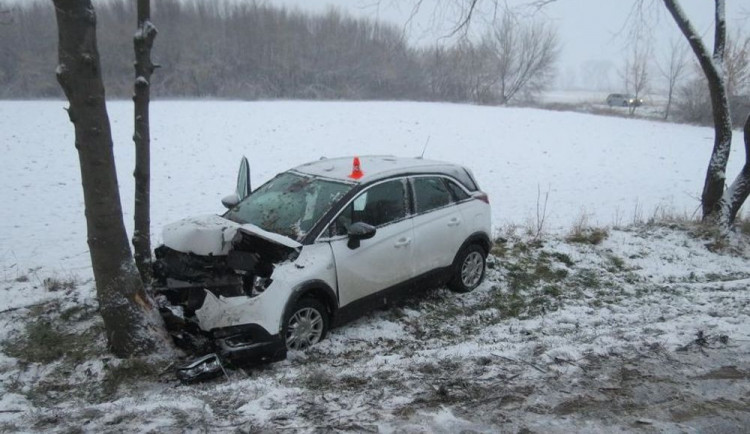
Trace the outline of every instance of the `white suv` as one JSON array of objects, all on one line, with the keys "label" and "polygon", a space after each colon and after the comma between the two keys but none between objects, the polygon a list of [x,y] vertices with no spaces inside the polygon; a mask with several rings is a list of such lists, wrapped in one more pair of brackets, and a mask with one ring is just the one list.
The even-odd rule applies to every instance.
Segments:
[{"label": "white suv", "polygon": [[249,169],[245,159],[238,177],[238,193],[223,200],[230,210],[221,216],[212,215],[186,219],[166,226],[163,235],[164,244],[156,249],[155,274],[169,303],[162,310],[175,337],[195,344],[198,335],[224,359],[232,361],[280,359],[290,350],[302,350],[324,338],[332,324],[339,324],[414,290],[443,283],[459,293],[473,290],[484,278],[485,259],[491,247],[490,210],[488,196],[480,190],[470,170],[458,165],[415,158],[368,156],[360,158],[323,159],[283,172],[249,194]]}]

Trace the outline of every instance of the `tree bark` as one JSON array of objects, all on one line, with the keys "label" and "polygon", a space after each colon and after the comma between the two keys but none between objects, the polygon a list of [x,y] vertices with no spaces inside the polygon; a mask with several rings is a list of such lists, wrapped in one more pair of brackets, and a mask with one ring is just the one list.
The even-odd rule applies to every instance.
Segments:
[{"label": "tree bark", "polygon": [[151,51],[157,31],[150,21],[150,0],[138,0],[137,7],[137,31],[134,37],[135,62],[134,107],[134,121],[135,167],[134,175],[135,181],[134,231],[132,240],[136,265],[144,284],[150,285],[152,275],[151,268],[152,262],[150,236],[150,124],[149,120],[150,86],[151,76],[155,69],[155,65],[151,62]]},{"label": "tree bark", "polygon": [[96,15],[90,0],[54,0],[59,36],[57,78],[70,104],[68,113],[75,130],[75,144],[79,157],[87,226],[88,241],[99,303],[110,348],[116,356],[123,357],[155,351],[166,340],[161,320],[145,290],[134,263],[123,222],[112,144],[110,125],[105,104],[105,95],[96,40]]},{"label": "tree bark", "polygon": [[723,194],[721,204],[720,227],[727,229],[731,227],[735,220],[740,209],[750,193],[750,114],[744,125],[744,137],[745,155],[746,159],[744,167],[727,190]]},{"label": "tree bark", "polygon": [[724,55],[726,39],[726,26],[724,12],[724,0],[715,0],[715,40],[713,57],[708,51],[701,38],[682,10],[676,0],[663,0],[665,5],[690,45],[706,77],[710,91],[715,134],[714,146],[706,175],[702,197],[703,219],[718,218],[721,211],[721,199],[724,192],[726,176],[725,172],[730,152],[732,135],[731,118],[728,97],[723,70]]}]

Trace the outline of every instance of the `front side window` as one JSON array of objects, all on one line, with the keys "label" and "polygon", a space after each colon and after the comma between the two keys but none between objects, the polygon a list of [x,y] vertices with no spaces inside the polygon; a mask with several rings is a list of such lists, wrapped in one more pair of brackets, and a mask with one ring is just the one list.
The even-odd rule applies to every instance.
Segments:
[{"label": "front side window", "polygon": [[417,177],[413,179],[413,184],[415,195],[416,210],[418,214],[423,213],[446,206],[452,202],[452,196],[442,177]]},{"label": "front side window", "polygon": [[326,212],[351,189],[354,185],[288,172],[279,175],[259,188],[223,216],[228,219],[242,224],[251,223],[265,230],[287,236],[295,240],[300,241]]},{"label": "front side window", "polygon": [[331,235],[346,235],[351,223],[362,222],[375,226],[382,226],[405,218],[407,214],[407,205],[406,186],[403,178],[378,184],[368,189],[355,198],[342,212],[337,218],[331,229]]}]

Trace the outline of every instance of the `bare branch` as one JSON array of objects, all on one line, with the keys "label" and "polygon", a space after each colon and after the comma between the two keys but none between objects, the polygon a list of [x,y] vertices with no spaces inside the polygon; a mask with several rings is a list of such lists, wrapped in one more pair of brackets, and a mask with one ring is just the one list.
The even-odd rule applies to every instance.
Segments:
[{"label": "bare branch", "polygon": [[726,44],[726,29],[725,6],[725,0],[715,0],[715,25],[714,46],[713,57],[715,62],[723,62]]},{"label": "bare branch", "polygon": [[479,0],[469,0],[469,4],[462,19],[458,23],[453,30],[449,35],[449,37],[455,36],[457,33],[462,32],[465,34],[468,30],[476,7]]},{"label": "bare branch", "polygon": [[657,68],[662,76],[667,81],[667,102],[665,107],[664,118],[666,121],[669,117],[674,96],[674,92],[678,84],[686,71],[688,63],[686,46],[678,40],[671,40],[670,47],[667,57],[656,63]]}]

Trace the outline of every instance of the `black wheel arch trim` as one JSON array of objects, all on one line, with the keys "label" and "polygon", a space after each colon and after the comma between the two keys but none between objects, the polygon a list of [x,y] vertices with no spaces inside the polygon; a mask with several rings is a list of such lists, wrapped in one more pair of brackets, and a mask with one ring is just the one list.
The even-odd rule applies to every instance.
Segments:
[{"label": "black wheel arch trim", "polygon": [[461,252],[468,246],[473,244],[477,244],[485,250],[485,255],[489,255],[489,253],[492,247],[492,242],[488,234],[484,232],[475,232],[467,238],[458,250],[454,258],[454,264]]},{"label": "black wheel arch trim", "polygon": [[299,284],[292,290],[291,294],[284,307],[280,330],[284,329],[286,319],[294,305],[302,298],[307,295],[311,294],[329,309],[329,322],[332,322],[334,316],[338,308],[338,298],[334,290],[324,281],[316,279]]}]

